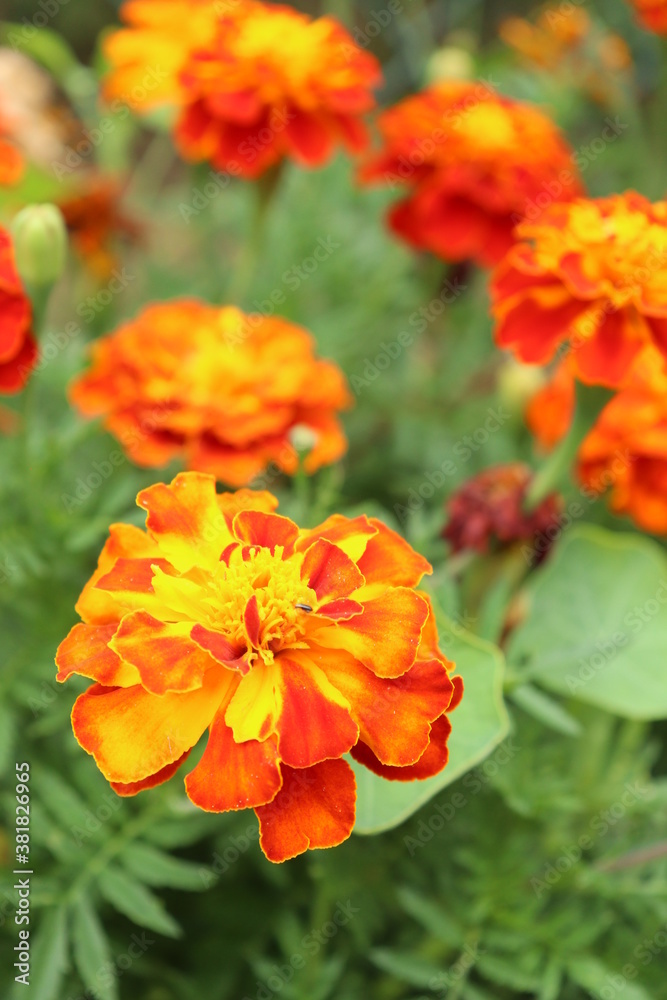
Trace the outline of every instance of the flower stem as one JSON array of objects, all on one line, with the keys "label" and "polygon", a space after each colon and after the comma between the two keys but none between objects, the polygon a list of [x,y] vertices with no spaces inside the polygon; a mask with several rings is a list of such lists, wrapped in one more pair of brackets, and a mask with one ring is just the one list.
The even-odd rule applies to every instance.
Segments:
[{"label": "flower stem", "polygon": [[578,382],[576,386],[576,397],[573,417],[567,434],[550,455],[534,477],[526,495],[524,506],[527,512],[534,510],[551,493],[559,489],[568,478],[582,442],[612,396],[612,391],[601,386],[589,386]]},{"label": "flower stem", "polygon": [[256,183],[254,193],[255,199],[253,209],[253,216],[248,237],[243,245],[239,260],[238,266],[227,291],[227,302],[242,306],[251,287],[263,247],[266,224],[270,208],[282,174],[282,163],[279,163],[264,174]]}]

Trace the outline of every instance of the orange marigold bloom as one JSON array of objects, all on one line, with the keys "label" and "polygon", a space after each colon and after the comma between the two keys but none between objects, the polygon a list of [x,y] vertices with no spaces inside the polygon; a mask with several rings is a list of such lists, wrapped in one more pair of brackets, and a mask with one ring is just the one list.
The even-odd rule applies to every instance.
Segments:
[{"label": "orange marigold bloom", "polygon": [[667,201],[653,204],[632,191],[618,196],[552,205],[537,222],[524,223],[516,229],[519,241],[496,272],[492,285],[493,312],[497,321],[496,340],[499,346],[510,348],[521,361],[532,363],[547,363],[561,344],[569,345],[574,373],[584,381],[612,386],[619,385],[632,361],[647,343],[652,342],[667,356]]},{"label": "orange marigold bloom", "polygon": [[[577,476],[583,486],[596,496],[610,489],[610,506],[615,513],[629,515],[640,528],[653,533],[667,534],[667,374],[663,355],[650,345],[644,350],[627,375],[621,388],[606,405],[580,447],[577,458]],[[537,394],[528,411],[528,424],[543,445],[553,445],[566,433],[572,418],[574,407],[574,380],[569,364],[562,364],[557,370],[552,385]],[[546,395],[547,406],[539,405]]]},{"label": "orange marigold bloom", "polygon": [[137,223],[120,209],[120,184],[111,178],[93,177],[82,185],[82,188],[59,204],[74,246],[91,272],[100,279],[108,278],[119,261],[113,246],[116,236],[131,241],[138,241],[141,230]]},{"label": "orange marigold bloom", "polygon": [[588,35],[591,29],[590,16],[582,9],[573,9],[564,13],[555,8],[548,7],[540,12],[534,23],[519,17],[511,17],[502,22],[499,29],[500,37],[509,45],[530,62],[549,70],[557,69],[572,51],[577,49]]},{"label": "orange marigold bloom", "polygon": [[[208,160],[218,169],[253,179],[287,155],[308,168],[322,165],[341,141],[352,153],[364,149],[368,138],[360,117],[375,105],[371,90],[381,81],[378,60],[358,47],[345,29],[330,16],[313,20],[289,7],[248,0],[238,4],[196,3],[192,20],[189,6],[174,0],[136,0],[123,6],[122,13],[134,27],[112,35],[106,51],[115,69],[107,85],[108,96],[122,97],[135,91],[144,95],[134,106],[150,106],[166,99],[178,104],[175,140],[184,158],[194,161]],[[140,85],[153,59],[162,66],[162,81],[153,89]],[[188,8],[181,20],[181,7]]]},{"label": "orange marigold bloom", "polygon": [[481,82],[442,81],[391,108],[378,119],[385,147],[362,171],[362,180],[407,184],[411,192],[391,210],[388,221],[393,230],[415,248],[428,250],[449,261],[472,259],[486,266],[497,263],[513,243],[513,228],[520,219],[539,215],[543,200],[568,199],[583,193],[573,162],[573,154],[557,128],[539,108],[503,97]]},{"label": "orange marigold bloom", "polygon": [[31,304],[25,292],[16,268],[10,234],[0,226],[0,394],[14,394],[23,388],[36,361],[37,349],[32,332],[32,313]]},{"label": "orange marigold bloom", "polygon": [[169,779],[208,728],[204,754],[184,782],[192,803],[211,812],[254,808],[259,819],[262,850],[271,861],[283,861],[309,849],[335,846],[350,836],[355,816],[355,779],[343,756],[347,753],[385,777],[406,781],[431,776],[445,767],[450,726],[447,715],[461,697],[461,679],[448,676],[452,665],[440,652],[429,598],[413,589],[432,567],[401,538],[375,518],[334,516],[309,531],[274,513],[278,501],[268,492],[216,493],[213,476],[182,472],[170,485],[157,484],[139,493],[137,504],[147,511],[146,531],[130,525],[114,524],[96,570],[76,605],[82,618],[61,645],[56,657],[61,682],[75,672],[96,682],[76,702],[72,715],[74,734],[119,795],[131,795]]},{"label": "orange marigold bloom", "polygon": [[646,28],[659,34],[667,34],[667,0],[630,0],[640,21]]},{"label": "orange marigold bloom", "polygon": [[148,306],[132,321],[92,345],[92,366],[71,386],[70,399],[87,416],[104,416],[105,427],[118,437],[132,461],[141,466],[160,466],[182,454],[190,468],[211,473],[233,486],[246,485],[272,461],[285,472],[295,473],[299,458],[289,443],[291,430],[304,425],[314,431],[315,443],[304,465],[309,473],[340,458],[348,446],[336,413],[352,402],[343,374],[334,363],[314,357],[312,339],[305,329],[278,317],[245,314],[235,307],[215,307],[195,300],[183,299]]}]

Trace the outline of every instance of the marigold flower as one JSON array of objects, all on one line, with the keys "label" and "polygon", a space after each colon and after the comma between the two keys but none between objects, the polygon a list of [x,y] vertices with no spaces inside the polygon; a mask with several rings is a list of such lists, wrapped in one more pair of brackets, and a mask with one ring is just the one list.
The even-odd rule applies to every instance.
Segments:
[{"label": "marigold flower", "polygon": [[336,414],[352,402],[344,377],[334,363],[314,357],[312,337],[303,329],[281,318],[243,313],[235,307],[214,307],[195,300],[184,299],[147,306],[137,318],[92,345],[92,367],[74,382],[69,397],[85,416],[103,416],[105,427],[119,438],[131,460],[140,466],[156,467],[182,454],[189,468],[212,473],[231,486],[246,485],[270,463],[291,474],[298,468],[298,457],[289,440],[291,430],[301,424],[315,433],[316,442],[304,464],[309,473],[340,458],[348,446]]},{"label": "marigold flower", "polygon": [[[190,21],[190,6],[171,0],[136,0],[125,5],[122,12],[134,27],[111,36],[106,51],[115,69],[107,86],[107,94],[118,97],[139,88],[153,57],[162,65],[163,82],[134,106],[151,105],[165,99],[175,102],[179,108],[174,137],[181,154],[190,161],[208,160],[218,169],[253,179],[287,156],[304,166],[315,167],[325,163],[339,142],[354,153],[366,147],[368,137],[360,117],[375,105],[371,90],[381,81],[377,59],[359,48],[344,28],[330,16],[313,20],[289,7],[251,0],[229,5],[200,2],[195,5],[193,23],[180,33],[180,24]],[[188,9],[181,19],[181,6]]]},{"label": "marigold flower", "polygon": [[447,715],[462,695],[461,678],[448,676],[452,665],[440,652],[429,598],[414,589],[431,566],[401,538],[375,518],[334,516],[309,531],[274,513],[278,501],[266,491],[216,494],[213,476],[183,472],[169,485],[157,484],[139,493],[137,504],[147,511],[146,531],[130,525],[114,524],[96,570],[76,605],[84,623],[76,624],[57,652],[60,682],[75,672],[96,682],[76,701],[71,718],[76,737],[120,795],[132,795],[170,779],[206,730],[209,735],[203,756],[184,781],[192,803],[213,812],[254,808],[259,819],[261,848],[271,861],[283,861],[309,849],[335,846],[350,836],[355,816],[355,779],[343,755],[348,753],[388,779],[409,780],[431,776],[445,767],[450,724]]},{"label": "marigold flower", "polygon": [[659,34],[667,34],[667,0],[630,0],[640,22],[648,29]]},{"label": "marigold flower", "polygon": [[484,82],[441,81],[383,113],[378,122],[385,146],[361,172],[362,180],[407,184],[411,192],[391,210],[388,221],[393,230],[415,248],[428,250],[449,261],[472,259],[486,266],[497,263],[513,243],[513,228],[522,218],[539,216],[544,201],[567,200],[583,193],[573,162],[573,154],[557,128],[539,108],[500,96]]},{"label": "marigold flower", "polygon": [[74,246],[88,269],[100,280],[108,278],[118,264],[118,256],[114,248],[114,241],[119,238],[135,243],[141,235],[141,227],[120,208],[121,189],[118,182],[110,178],[93,176],[84,183],[79,190],[58,203]]},{"label": "marigold flower", "polygon": [[594,99],[603,103],[614,103],[617,97],[614,76],[631,66],[632,60],[629,48],[621,37],[593,24],[587,12],[580,8],[564,10],[550,5],[541,9],[533,22],[519,17],[511,17],[501,23],[499,31],[501,37],[528,65],[558,76],[567,84],[580,87]]},{"label": "marigold flower", "polygon": [[[593,498],[610,489],[610,507],[615,513],[629,515],[640,528],[658,534],[667,534],[667,374],[663,355],[650,345],[642,353],[629,371],[620,389],[605,406],[579,448],[577,459],[577,478]],[[551,446],[567,433],[574,412],[575,382],[569,363],[564,363],[557,369],[552,383],[537,395],[528,409],[528,425],[543,445]],[[539,405],[547,397],[547,406]]]},{"label": "marigold flower", "polygon": [[499,29],[500,37],[528,61],[548,70],[553,70],[559,68],[572,50],[576,50],[591,31],[591,23],[589,15],[583,9],[574,9],[564,13],[553,7],[549,7],[540,11],[534,23],[519,17],[511,17],[502,22]]},{"label": "marigold flower", "polygon": [[36,361],[37,349],[32,332],[32,313],[31,304],[25,292],[16,267],[11,237],[7,231],[0,227],[0,394],[14,394],[23,388]]},{"label": "marigold flower", "polygon": [[[442,533],[455,553],[467,550],[485,553],[520,542],[534,543],[537,538],[548,537],[549,529],[558,523],[561,501],[556,494],[549,495],[533,510],[528,512],[523,508],[533,472],[523,463],[510,463],[487,469],[468,480],[447,500],[446,507],[448,522]],[[547,551],[541,547],[540,558],[544,557]]]},{"label": "marigold flower", "polygon": [[547,363],[561,345],[569,345],[574,373],[584,381],[617,386],[642,348],[651,341],[667,356],[667,201],[653,204],[639,194],[630,192],[620,195],[551,206],[537,222],[524,223],[516,229],[519,241],[496,271],[492,286],[493,312],[497,321],[496,340],[499,346],[510,348],[521,361],[532,363]]}]

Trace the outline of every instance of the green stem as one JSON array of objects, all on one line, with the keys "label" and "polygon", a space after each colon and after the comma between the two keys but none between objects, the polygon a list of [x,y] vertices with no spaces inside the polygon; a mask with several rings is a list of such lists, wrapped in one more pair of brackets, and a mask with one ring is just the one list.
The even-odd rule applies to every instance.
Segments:
[{"label": "green stem", "polygon": [[239,259],[239,264],[227,291],[227,302],[242,306],[252,284],[263,247],[266,224],[270,208],[282,174],[282,162],[264,173],[255,186],[255,199],[250,234],[243,247]]},{"label": "green stem", "polygon": [[597,386],[589,386],[582,383],[577,383],[574,412],[568,433],[550,455],[534,477],[526,495],[524,507],[528,511],[534,510],[549,494],[557,490],[567,481],[581,444],[612,395],[611,391]]}]

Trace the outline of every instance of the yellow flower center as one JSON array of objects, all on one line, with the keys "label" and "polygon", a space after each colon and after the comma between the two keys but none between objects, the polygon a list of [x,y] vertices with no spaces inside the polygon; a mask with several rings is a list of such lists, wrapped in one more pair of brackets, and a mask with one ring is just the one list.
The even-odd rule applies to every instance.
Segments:
[{"label": "yellow flower center", "polygon": [[[244,554],[240,547],[231,553],[228,567],[223,561],[214,575],[210,578],[202,604],[209,626],[226,636],[233,644],[246,645],[248,651],[247,660],[252,666],[258,658],[267,664],[272,662],[276,653],[286,648],[306,648],[307,644],[302,640],[309,611],[316,605],[316,594],[301,581],[300,573],[303,557],[299,553],[283,561],[283,549],[277,546],[273,554],[266,548],[254,548]],[[245,619],[248,603],[254,596],[256,600],[258,625],[255,631],[251,623],[249,631]]]}]

